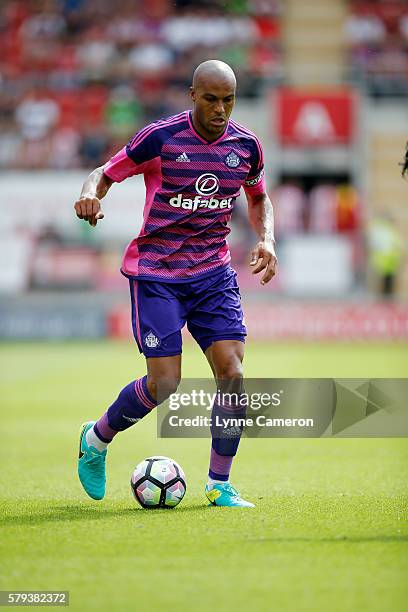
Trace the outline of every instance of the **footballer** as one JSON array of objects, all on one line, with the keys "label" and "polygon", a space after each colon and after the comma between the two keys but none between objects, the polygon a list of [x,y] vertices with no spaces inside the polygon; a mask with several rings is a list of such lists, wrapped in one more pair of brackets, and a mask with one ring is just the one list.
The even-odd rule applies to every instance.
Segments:
[{"label": "footballer", "polygon": [[[250,256],[253,274],[261,273],[261,285],[268,283],[275,274],[277,262],[274,244],[273,207],[266,192],[262,147],[256,135],[230,118],[235,103],[236,79],[231,67],[219,60],[209,60],[196,67],[190,92],[193,109],[155,122],[140,130],[125,147],[87,178],[75,206],[76,216],[94,226],[104,217],[100,202],[112,185],[134,175],[143,174],[146,188],[143,222],[139,235],[130,242],[124,254],[121,271],[129,280],[132,311],[132,325],[137,346],[146,358],[147,374],[124,387],[114,402],[98,420],[84,423],[81,429],[78,472],[83,488],[90,497],[99,501],[105,494],[107,448],[115,436],[148,415],[159,403],[176,391],[181,378],[182,330],[185,324],[205,355],[216,380],[241,383],[243,375],[244,344],[246,333],[236,272],[230,266],[230,254],[226,239],[230,231],[228,225],[236,199],[242,186],[247,197],[249,220],[258,236],[258,241]],[[208,480],[204,493],[214,506],[252,507],[229,482],[231,466],[237,452],[242,430],[234,428],[220,437],[213,429]],[[242,407],[220,402],[213,405],[213,415],[241,417]]]}]

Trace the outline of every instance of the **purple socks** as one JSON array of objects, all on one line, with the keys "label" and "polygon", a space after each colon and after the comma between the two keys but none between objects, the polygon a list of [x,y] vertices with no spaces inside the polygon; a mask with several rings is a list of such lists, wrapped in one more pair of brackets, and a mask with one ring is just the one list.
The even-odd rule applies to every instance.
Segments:
[{"label": "purple socks", "polygon": [[[212,445],[210,458],[209,475],[211,480],[228,481],[233,459],[237,452],[242,432],[242,426],[234,426],[234,419],[239,419],[245,417],[246,409],[237,403],[225,401],[221,404],[215,402],[212,411],[212,425],[211,429],[212,437]],[[216,425],[217,422],[222,423],[223,419],[227,420],[231,419],[231,425]]]},{"label": "purple socks", "polygon": [[229,476],[234,456],[224,456],[220,455],[211,447],[210,463],[209,472],[209,477],[214,480],[227,481],[229,480]]},{"label": "purple socks", "polygon": [[157,404],[150,394],[147,387],[147,376],[130,383],[120,392],[118,397],[99,420],[94,424],[94,431],[96,435],[102,442],[107,443],[111,442],[113,438],[119,431],[123,431],[132,426],[149,413]]},{"label": "purple socks", "polygon": [[96,435],[101,441],[107,443],[111,442],[114,437],[118,432],[110,427],[108,421],[107,412],[105,412],[101,418],[96,422],[93,428]]}]

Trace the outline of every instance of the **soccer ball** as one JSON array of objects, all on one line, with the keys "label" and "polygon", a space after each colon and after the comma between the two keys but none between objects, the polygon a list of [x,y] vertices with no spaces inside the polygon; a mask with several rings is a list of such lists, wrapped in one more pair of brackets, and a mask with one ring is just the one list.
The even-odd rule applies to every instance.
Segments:
[{"label": "soccer ball", "polygon": [[156,456],[147,458],[138,464],[134,470],[131,477],[131,488],[135,498],[143,508],[149,509],[156,508],[172,508],[178,505],[185,495],[186,487],[185,476],[181,467],[173,460],[167,457],[161,456]]}]

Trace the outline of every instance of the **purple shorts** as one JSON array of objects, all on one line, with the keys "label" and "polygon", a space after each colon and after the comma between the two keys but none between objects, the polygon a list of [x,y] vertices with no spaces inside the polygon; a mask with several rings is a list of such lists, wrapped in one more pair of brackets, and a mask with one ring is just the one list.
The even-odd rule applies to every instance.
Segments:
[{"label": "purple shorts", "polygon": [[129,278],[132,307],[132,323],[134,335],[139,349],[146,357],[174,356],[182,353],[182,341],[181,330],[187,322],[188,329],[204,352],[214,341],[232,339],[244,342],[246,333],[236,272],[230,267],[223,267],[222,270],[204,278],[183,282],[170,283],[147,280],[140,280]]}]

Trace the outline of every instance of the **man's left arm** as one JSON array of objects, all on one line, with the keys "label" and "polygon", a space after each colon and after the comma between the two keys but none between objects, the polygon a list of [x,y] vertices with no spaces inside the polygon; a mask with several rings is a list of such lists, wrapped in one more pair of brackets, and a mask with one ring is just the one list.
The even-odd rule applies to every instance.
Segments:
[{"label": "man's left arm", "polygon": [[264,189],[259,193],[251,193],[252,189],[245,189],[248,205],[249,220],[253,228],[259,237],[259,241],[251,253],[250,265],[253,266],[252,274],[256,274],[264,270],[260,283],[263,285],[270,281],[276,273],[277,261],[277,257],[275,251],[274,226],[274,218],[272,202]]}]

